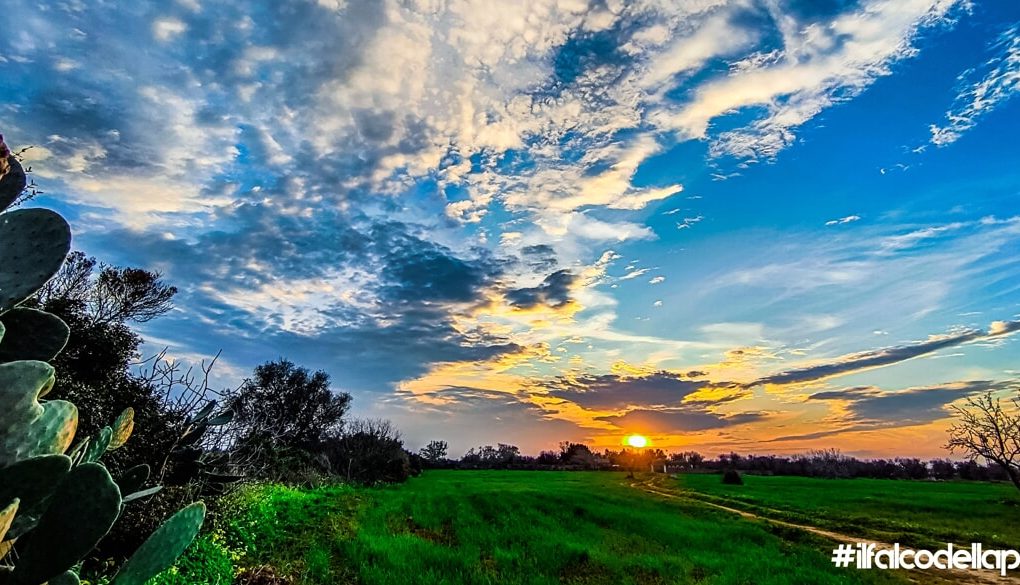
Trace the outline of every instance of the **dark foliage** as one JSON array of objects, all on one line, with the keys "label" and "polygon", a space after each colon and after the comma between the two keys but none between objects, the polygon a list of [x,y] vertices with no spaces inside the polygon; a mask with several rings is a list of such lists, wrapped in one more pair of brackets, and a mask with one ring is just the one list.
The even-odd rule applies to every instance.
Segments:
[{"label": "dark foliage", "polygon": [[113,473],[139,463],[157,464],[173,442],[182,417],[163,408],[160,398],[149,384],[131,374],[131,365],[137,358],[142,339],[128,327],[127,321],[148,320],[171,308],[170,301],[177,290],[162,282],[158,274],[138,269],[103,266],[80,252],[73,252],[55,278],[27,305],[41,308],[58,316],[68,324],[71,333],[66,348],[52,361],[58,376],[50,396],[88,406],[79,410],[78,437],[90,436],[109,423],[126,407],[134,407],[136,428],[143,429],[125,447],[109,454],[105,461]]},{"label": "dark foliage", "polygon": [[734,469],[727,469],[723,474],[722,479],[722,483],[729,485],[743,485],[743,480],[739,472]]},{"label": "dark foliage", "polygon": [[404,449],[399,434],[388,421],[369,421],[355,421],[345,433],[328,438],[322,442],[320,452],[328,463],[329,472],[348,481],[366,484],[404,482],[412,473],[411,459]]},{"label": "dark foliage", "polygon": [[445,462],[448,451],[448,446],[446,441],[434,440],[429,442],[426,446],[420,449],[419,455],[426,465],[430,467],[440,467]]},{"label": "dark foliage", "polygon": [[322,371],[311,372],[284,358],[256,366],[252,379],[247,380],[224,404],[235,413],[231,429],[235,446],[247,456],[268,463],[272,457],[296,450],[311,451],[325,439],[339,431],[351,401],[349,393],[331,391],[329,375]]}]

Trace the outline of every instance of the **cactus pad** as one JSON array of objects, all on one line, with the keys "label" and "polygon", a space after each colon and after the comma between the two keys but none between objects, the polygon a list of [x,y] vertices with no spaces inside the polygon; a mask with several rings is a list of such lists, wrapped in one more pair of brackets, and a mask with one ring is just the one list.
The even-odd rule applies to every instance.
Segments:
[{"label": "cactus pad", "polygon": [[71,237],[68,224],[58,213],[43,209],[21,209],[0,214],[0,293],[0,312],[9,310],[37,291],[59,270],[70,247]]},{"label": "cactus pad", "polygon": [[81,462],[97,462],[107,450],[113,435],[113,431],[111,427],[107,426],[102,428],[98,434],[90,441]]},{"label": "cactus pad", "polygon": [[19,507],[20,501],[16,498],[0,511],[0,542],[6,540],[6,535],[14,519]]},{"label": "cactus pad", "polygon": [[112,436],[108,448],[110,450],[118,449],[124,445],[132,433],[134,426],[134,412],[133,408],[129,407],[122,412],[114,422]]},{"label": "cactus pad", "polygon": [[121,476],[116,479],[122,495],[126,496],[139,491],[147,480],[150,474],[150,467],[146,464],[140,464],[125,471]]},{"label": "cactus pad", "polygon": [[18,361],[0,365],[0,404],[5,405],[0,411],[0,428],[3,432],[0,436],[0,468],[37,455],[63,453],[71,443],[77,426],[77,408],[69,402],[58,400],[41,403],[37,400],[51,389],[54,381],[54,370],[50,365],[39,361]]},{"label": "cactus pad", "polygon": [[26,308],[16,308],[0,315],[0,323],[4,332],[0,345],[0,362],[7,362],[19,360],[34,360],[47,361],[53,358],[62,350],[69,338],[69,328],[58,316],[43,311]]},{"label": "cactus pad", "polygon": [[205,517],[205,505],[201,502],[196,502],[184,508],[175,514],[151,535],[122,567],[110,585],[143,585],[150,579],[170,567],[189,545],[198,533]]},{"label": "cactus pad", "polygon": [[27,176],[22,166],[15,156],[8,154],[6,158],[9,168],[8,172],[0,178],[0,211],[10,206],[25,189],[27,182]]},{"label": "cactus pad", "polygon": [[60,575],[75,565],[92,550],[102,537],[106,535],[120,513],[121,498],[119,490],[107,470],[100,464],[86,463],[72,469],[64,478],[51,498],[49,507],[35,528],[30,534],[24,547],[19,545],[19,560],[12,576],[11,584],[19,585],[38,585]]},{"label": "cactus pad", "polygon": [[129,494],[128,494],[123,497],[123,503],[126,504],[141,499],[149,497],[159,492],[163,489],[163,486],[159,485]]},{"label": "cactus pad", "polygon": [[8,538],[17,538],[35,526],[49,502],[49,498],[71,467],[71,459],[63,455],[45,455],[20,461],[0,470],[0,501],[9,501],[14,498],[20,499],[19,512],[8,532]]}]

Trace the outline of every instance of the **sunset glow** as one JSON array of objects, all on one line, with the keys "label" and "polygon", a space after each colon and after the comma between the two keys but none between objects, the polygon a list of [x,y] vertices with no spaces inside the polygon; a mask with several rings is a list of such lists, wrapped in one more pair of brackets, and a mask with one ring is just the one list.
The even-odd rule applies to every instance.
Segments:
[{"label": "sunset glow", "polygon": [[644,436],[635,434],[627,437],[626,442],[628,446],[639,449],[646,447],[648,443],[648,439]]}]

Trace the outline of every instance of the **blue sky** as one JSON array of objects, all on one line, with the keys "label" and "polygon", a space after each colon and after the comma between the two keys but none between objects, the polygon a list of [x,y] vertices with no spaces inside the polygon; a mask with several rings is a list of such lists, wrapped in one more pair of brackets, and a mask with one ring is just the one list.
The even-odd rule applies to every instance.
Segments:
[{"label": "blue sky", "polygon": [[217,372],[223,384],[238,380],[257,363],[281,356],[331,373],[336,386],[354,394],[357,415],[391,418],[413,448],[432,438],[448,439],[455,455],[478,443],[512,442],[533,453],[567,439],[614,447],[630,432],[646,433],[659,447],[790,453],[830,445],[863,455],[940,455],[953,405],[983,391],[1016,392],[1020,306],[1020,99],[1020,4],[949,0],[628,2],[571,0],[495,3],[477,0],[229,2],[175,1],[114,6],[99,2],[13,3],[19,29],[0,41],[3,131],[11,146],[36,145],[27,155],[46,194],[31,203],[59,209],[73,222],[76,247],[109,262],[158,269],[181,290],[175,311],[142,329],[151,346],[190,361],[224,351]]}]

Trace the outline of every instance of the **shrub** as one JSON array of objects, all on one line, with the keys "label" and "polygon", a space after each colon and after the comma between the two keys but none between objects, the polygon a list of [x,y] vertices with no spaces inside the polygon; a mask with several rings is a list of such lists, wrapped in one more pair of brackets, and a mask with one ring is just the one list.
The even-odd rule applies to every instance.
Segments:
[{"label": "shrub", "polygon": [[739,472],[733,469],[730,469],[725,471],[722,477],[722,483],[729,485],[743,485],[743,480]]},{"label": "shrub", "polygon": [[328,439],[322,443],[321,451],[326,460],[332,473],[349,481],[367,484],[405,482],[412,473],[410,460],[398,433],[388,421],[356,421],[346,434]]}]

